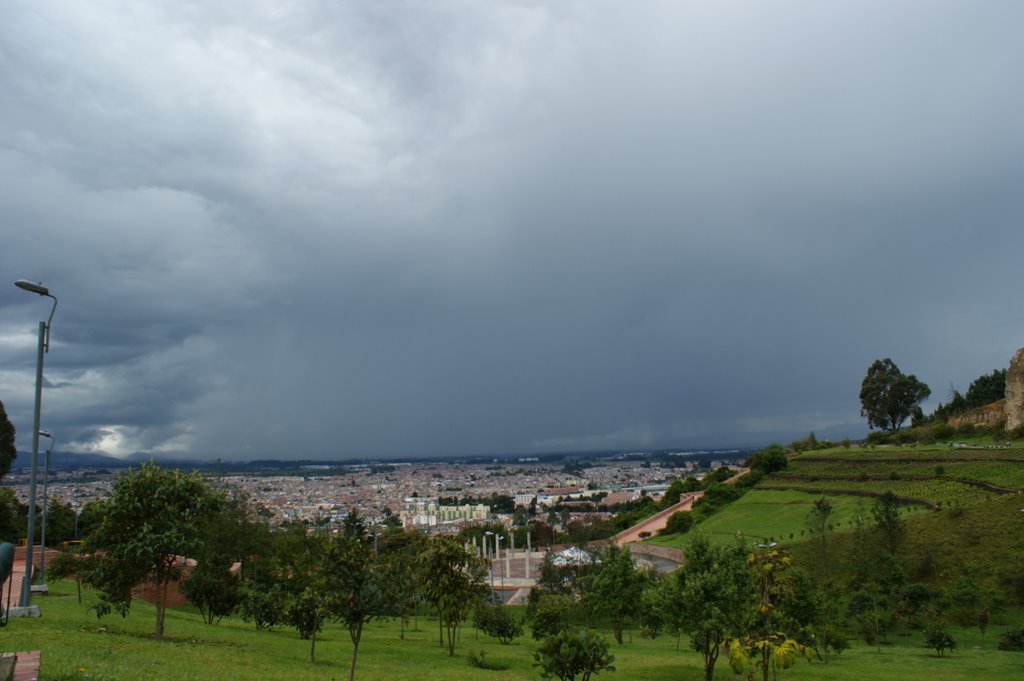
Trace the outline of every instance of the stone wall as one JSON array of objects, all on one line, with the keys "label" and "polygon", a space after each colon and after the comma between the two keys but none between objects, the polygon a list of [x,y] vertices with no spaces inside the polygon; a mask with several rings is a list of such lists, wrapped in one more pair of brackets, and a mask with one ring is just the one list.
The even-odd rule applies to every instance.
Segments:
[{"label": "stone wall", "polygon": [[1006,379],[1006,400],[1005,404],[1006,430],[1013,430],[1024,427],[1024,348],[1017,351],[1011,360]]}]

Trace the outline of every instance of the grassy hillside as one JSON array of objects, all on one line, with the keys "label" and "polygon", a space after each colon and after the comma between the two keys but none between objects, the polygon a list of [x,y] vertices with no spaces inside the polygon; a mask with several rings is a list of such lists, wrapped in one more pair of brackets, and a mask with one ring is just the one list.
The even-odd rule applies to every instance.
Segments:
[{"label": "grassy hillside", "polygon": [[[987,586],[1001,590],[1011,603],[1024,604],[1024,445],[1020,440],[1009,446],[982,436],[968,442],[967,446],[931,445],[856,447],[808,452],[791,456],[788,469],[772,474],[744,496],[698,525],[717,542],[732,542],[738,531],[752,541],[774,540],[792,550],[797,564],[811,565],[811,548],[807,545],[804,521],[814,500],[826,495],[835,510],[833,542],[840,560],[855,561],[850,533],[859,508],[869,522],[873,498],[889,491],[907,502],[902,513],[908,524],[908,536],[900,560],[910,579],[944,585],[966,574]],[[651,542],[683,549],[687,535],[653,538]]]},{"label": "grassy hillside", "polygon": [[[707,533],[713,542],[725,545],[734,543],[739,532],[748,542],[759,543],[773,540],[785,545],[806,540],[805,520],[813,504],[821,495],[798,491],[755,488],[749,491],[745,495],[699,525],[700,531]],[[847,495],[829,496],[830,502],[835,510],[835,524],[839,527],[846,527],[852,523],[857,513],[866,513],[870,499]],[[649,543],[683,549],[689,540],[688,534],[651,538]],[[923,513],[925,509],[909,509],[907,513],[916,514]]]},{"label": "grassy hillside", "polygon": [[[261,633],[236,619],[227,619],[218,626],[205,625],[189,607],[169,612],[166,632],[171,640],[159,643],[151,639],[153,608],[146,603],[136,603],[127,619],[114,616],[99,620],[75,600],[73,585],[66,582],[54,584],[50,597],[37,598],[44,616],[36,620],[13,620],[0,633],[3,650],[43,650],[41,677],[44,681],[147,681],[158,678],[167,681],[223,679],[300,680],[345,679],[350,648],[347,633],[337,625],[330,625],[318,645],[317,663],[309,663],[309,644],[287,629]],[[399,641],[396,622],[373,623],[366,628],[356,678],[365,681],[523,681],[540,678],[532,663],[533,639],[521,638],[508,647],[466,629],[455,658],[448,658],[436,643],[436,621],[421,619],[419,631],[409,632],[405,641]],[[994,650],[1002,627],[993,626],[984,638],[975,630],[952,630],[961,645],[956,652],[941,659],[922,645],[919,631],[881,649],[857,645],[829,664],[801,662],[779,676],[784,679],[863,679],[923,681],[985,678],[992,681],[1018,679],[1022,655]],[[701,659],[671,638],[645,639],[635,632],[624,646],[612,644],[617,671],[599,676],[614,681],[697,681],[702,678]],[[488,658],[506,669],[484,670],[470,667],[462,655],[471,648],[485,650]],[[721,660],[715,679],[738,679]]]}]

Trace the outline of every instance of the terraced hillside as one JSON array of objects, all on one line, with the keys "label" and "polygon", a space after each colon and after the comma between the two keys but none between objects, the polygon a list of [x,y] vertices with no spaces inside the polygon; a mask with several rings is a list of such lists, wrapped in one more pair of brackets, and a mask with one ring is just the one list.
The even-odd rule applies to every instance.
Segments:
[{"label": "terraced hillside", "polygon": [[917,504],[935,509],[952,504],[967,505],[989,501],[999,496],[1021,494],[1024,490],[1024,448],[973,447],[946,446],[835,449],[792,456],[788,470],[777,472],[758,486],[762,489],[793,490],[819,494],[846,494],[874,496],[890,491],[907,504]]},{"label": "terraced hillside", "polygon": [[[837,448],[791,455],[787,469],[770,474],[742,497],[705,519],[696,528],[718,543],[733,542],[738,533],[752,543],[774,541],[791,550],[797,563],[812,569],[816,567],[805,521],[815,500],[826,496],[834,510],[830,533],[836,559],[843,564],[854,564],[860,559],[853,532],[858,514],[867,525],[871,525],[874,500],[889,491],[899,498],[908,530],[900,561],[909,579],[946,587],[965,575],[1003,593],[1008,603],[1024,604],[1024,442],[1018,441],[1008,447],[977,441],[973,444]],[[689,533],[652,538],[651,542],[686,550]]]}]

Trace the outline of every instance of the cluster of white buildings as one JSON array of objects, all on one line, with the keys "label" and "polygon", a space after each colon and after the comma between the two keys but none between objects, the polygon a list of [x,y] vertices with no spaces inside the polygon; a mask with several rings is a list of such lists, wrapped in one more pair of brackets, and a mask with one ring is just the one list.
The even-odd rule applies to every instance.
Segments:
[{"label": "cluster of white buildings", "polygon": [[441,525],[450,525],[458,527],[487,521],[491,519],[491,513],[489,507],[484,504],[468,504],[453,506],[444,506],[439,504],[436,498],[423,498],[411,497],[405,499],[405,505],[400,514],[403,527],[407,529],[422,529],[435,528]]}]

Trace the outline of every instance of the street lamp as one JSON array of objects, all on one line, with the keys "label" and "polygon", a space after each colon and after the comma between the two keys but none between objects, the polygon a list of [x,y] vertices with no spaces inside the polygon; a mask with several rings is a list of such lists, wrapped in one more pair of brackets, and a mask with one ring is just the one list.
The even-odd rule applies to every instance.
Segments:
[{"label": "street lamp", "polygon": [[42,550],[41,554],[40,577],[42,583],[46,583],[45,570],[47,514],[48,504],[48,473],[50,462],[51,452],[55,443],[55,438],[49,431],[39,431],[39,435],[50,439],[50,443],[45,455],[43,493],[43,501],[41,539]]},{"label": "street lamp", "polygon": [[[500,547],[503,536],[497,533],[495,537],[496,543],[495,559],[497,560],[499,566],[499,570],[501,570],[501,558]],[[504,574],[503,570],[500,574],[501,582],[501,587],[504,588]]]},{"label": "street lamp", "polygon": [[27,547],[24,572],[19,602],[19,607],[28,607],[30,603],[34,544],[36,503],[36,484],[38,461],[44,352],[48,353],[50,341],[50,328],[57,304],[57,298],[51,294],[48,288],[42,285],[21,279],[15,282],[16,286],[29,292],[54,299],[48,321],[39,323],[34,413],[33,444],[31,464],[27,536]]},{"label": "street lamp", "polygon": [[488,555],[488,562],[490,581],[491,595],[492,599],[494,595],[494,577],[493,562],[487,549],[487,537],[496,535],[493,531],[484,531],[485,555]]}]

